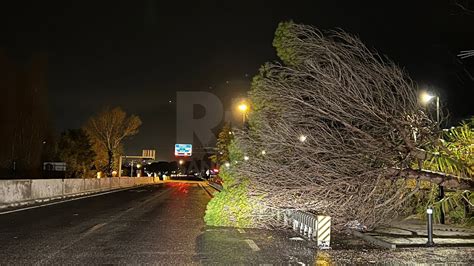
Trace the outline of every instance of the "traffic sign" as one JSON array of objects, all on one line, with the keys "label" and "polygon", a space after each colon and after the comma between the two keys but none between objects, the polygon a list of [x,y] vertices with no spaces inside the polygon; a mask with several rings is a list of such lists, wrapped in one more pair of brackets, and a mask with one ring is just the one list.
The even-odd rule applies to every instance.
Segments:
[{"label": "traffic sign", "polygon": [[179,156],[190,157],[192,154],[192,144],[175,144],[175,156]]}]

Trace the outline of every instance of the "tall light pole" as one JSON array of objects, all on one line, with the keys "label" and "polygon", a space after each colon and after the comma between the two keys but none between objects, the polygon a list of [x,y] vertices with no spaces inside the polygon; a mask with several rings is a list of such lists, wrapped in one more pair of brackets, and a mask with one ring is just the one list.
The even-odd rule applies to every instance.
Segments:
[{"label": "tall light pole", "polygon": [[239,104],[238,108],[241,113],[242,111],[242,118],[243,124],[245,124],[246,114],[246,113],[248,109],[248,105],[245,103],[243,102]]},{"label": "tall light pole", "polygon": [[436,98],[435,99],[436,101],[436,120],[438,128],[440,128],[440,101],[439,96],[430,94],[426,92],[422,92],[420,96],[421,102],[422,104],[426,105],[430,103],[432,99]]},{"label": "tall light pole", "polygon": [[[426,105],[430,103],[432,99],[436,99],[436,119],[438,131],[440,128],[440,100],[438,95],[434,95],[430,94],[427,92],[422,92],[420,96],[420,97],[422,104]],[[441,224],[445,224],[445,214],[442,203],[441,202],[440,209],[440,222]],[[440,185],[439,188],[438,200],[442,200],[443,199],[445,195],[444,191],[444,187]]]}]

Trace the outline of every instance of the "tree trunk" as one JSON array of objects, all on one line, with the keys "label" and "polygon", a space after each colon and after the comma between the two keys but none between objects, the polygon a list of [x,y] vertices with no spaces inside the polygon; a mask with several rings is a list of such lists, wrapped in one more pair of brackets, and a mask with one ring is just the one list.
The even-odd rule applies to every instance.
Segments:
[{"label": "tree trunk", "polygon": [[107,174],[108,176],[112,176],[113,162],[114,156],[112,155],[114,155],[112,150],[108,150],[108,161]]},{"label": "tree trunk", "polygon": [[454,189],[458,190],[463,189],[472,191],[474,188],[474,182],[472,179],[459,177],[457,176],[425,170],[416,170],[406,168],[408,169],[389,169],[389,174],[395,178],[414,179],[422,180],[430,182],[438,185],[443,186],[449,189]]}]

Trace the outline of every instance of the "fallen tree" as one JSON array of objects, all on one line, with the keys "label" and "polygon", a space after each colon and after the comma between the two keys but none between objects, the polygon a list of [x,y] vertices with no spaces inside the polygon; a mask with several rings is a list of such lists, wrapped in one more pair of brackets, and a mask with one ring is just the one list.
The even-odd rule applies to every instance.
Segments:
[{"label": "fallen tree", "polygon": [[[289,23],[281,23],[277,30],[274,44],[283,63],[266,64],[253,82],[250,95],[252,106],[248,127],[236,133],[236,143],[249,159],[231,163],[232,172],[236,180],[248,180],[250,196],[256,199],[268,208],[289,208],[311,211],[332,216],[336,229],[347,222],[356,220],[370,228],[406,210],[406,204],[419,189],[422,180],[454,188],[471,189],[473,185],[472,176],[464,177],[423,170],[423,162],[432,156],[427,149],[437,142],[439,135],[438,126],[418,101],[418,92],[415,84],[397,65],[368,48],[357,38],[341,31],[334,31],[323,34],[314,27]],[[272,217],[268,216],[267,224],[273,223]],[[408,179],[415,180],[414,184],[408,185]]]}]

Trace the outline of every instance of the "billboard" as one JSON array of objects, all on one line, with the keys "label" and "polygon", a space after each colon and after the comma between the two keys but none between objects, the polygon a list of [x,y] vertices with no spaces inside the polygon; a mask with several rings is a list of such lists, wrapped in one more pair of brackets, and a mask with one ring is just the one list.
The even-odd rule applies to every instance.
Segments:
[{"label": "billboard", "polygon": [[175,156],[191,156],[192,154],[192,144],[175,144]]}]

